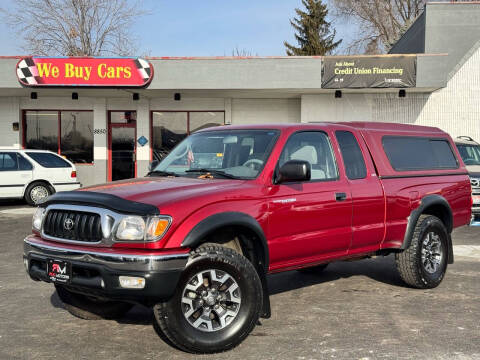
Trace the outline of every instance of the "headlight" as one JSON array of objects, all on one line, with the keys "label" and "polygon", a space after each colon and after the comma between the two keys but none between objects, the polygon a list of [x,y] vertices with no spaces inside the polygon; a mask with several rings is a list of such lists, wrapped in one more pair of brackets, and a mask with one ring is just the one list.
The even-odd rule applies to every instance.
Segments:
[{"label": "headlight", "polygon": [[35,212],[33,216],[32,222],[32,226],[34,230],[40,231],[41,229],[43,218],[43,217],[45,213],[45,208],[39,207],[38,207]]},{"label": "headlight", "polygon": [[121,240],[143,240],[145,232],[145,222],[143,218],[138,216],[125,216],[120,222],[117,229],[116,237]]},{"label": "headlight", "polygon": [[119,223],[116,233],[116,237],[118,240],[143,241],[141,240],[151,241],[160,239],[168,229],[171,222],[171,218],[167,216],[156,216],[145,219],[139,216],[126,216]]}]

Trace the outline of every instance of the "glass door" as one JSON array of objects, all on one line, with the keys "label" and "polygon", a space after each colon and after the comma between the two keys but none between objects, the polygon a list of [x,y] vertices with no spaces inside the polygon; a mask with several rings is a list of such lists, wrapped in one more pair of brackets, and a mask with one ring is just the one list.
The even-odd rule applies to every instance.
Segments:
[{"label": "glass door", "polygon": [[[136,122],[132,115],[134,115],[134,112],[111,112],[110,114],[109,129],[109,180],[112,181],[132,178],[136,177]],[[126,116],[124,118],[123,114],[128,114],[128,119],[125,120]],[[118,117],[118,113],[123,115]]]}]

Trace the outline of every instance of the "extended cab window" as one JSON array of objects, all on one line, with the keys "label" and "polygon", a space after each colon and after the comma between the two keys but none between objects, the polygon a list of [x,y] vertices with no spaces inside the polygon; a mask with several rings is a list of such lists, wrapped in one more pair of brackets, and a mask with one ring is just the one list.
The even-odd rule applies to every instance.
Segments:
[{"label": "extended cab window", "polygon": [[359,179],[363,179],[367,176],[367,172],[365,162],[363,157],[362,152],[357,141],[355,137],[352,132],[346,131],[336,131],[336,137],[339,144],[345,167],[346,174],[348,179],[352,180]]},{"label": "extended cab window", "polygon": [[454,169],[458,168],[458,163],[447,139],[431,138],[413,137],[383,136],[383,147],[388,158],[393,168],[398,171],[417,170]]},{"label": "extended cab window", "polygon": [[27,152],[26,154],[42,166],[46,168],[66,168],[71,167],[71,165],[63,159],[60,157],[56,155],[48,153],[34,152]]},{"label": "extended cab window", "polygon": [[18,170],[18,166],[16,153],[0,153],[0,171],[14,171]]},{"label": "extended cab window", "polygon": [[338,178],[338,173],[336,163],[328,136],[324,132],[316,131],[309,131],[307,132],[299,132],[292,135],[288,140],[279,159],[279,168],[288,161],[293,160],[301,160],[309,162],[311,166],[311,180],[333,180]]}]

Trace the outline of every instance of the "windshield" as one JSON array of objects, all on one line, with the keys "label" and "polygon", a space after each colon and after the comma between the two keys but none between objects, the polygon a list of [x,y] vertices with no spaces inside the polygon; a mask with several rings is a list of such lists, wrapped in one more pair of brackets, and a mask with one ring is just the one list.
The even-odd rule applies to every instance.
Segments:
[{"label": "windshield", "polygon": [[480,165],[480,145],[457,145],[459,151],[463,161],[464,161],[465,165],[469,166],[474,165]]},{"label": "windshield", "polygon": [[196,133],[183,140],[151,173],[151,175],[198,176],[209,172],[212,177],[219,177],[245,179],[255,179],[262,170],[268,158],[278,136],[278,131],[272,130],[226,130],[224,131],[213,131]]}]

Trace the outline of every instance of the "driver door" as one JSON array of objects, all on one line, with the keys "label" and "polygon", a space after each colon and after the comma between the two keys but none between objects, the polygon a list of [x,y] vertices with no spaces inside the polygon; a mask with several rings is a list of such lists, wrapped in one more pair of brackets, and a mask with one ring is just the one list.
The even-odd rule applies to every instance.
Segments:
[{"label": "driver door", "polygon": [[334,258],[346,255],[352,239],[352,200],[348,183],[345,179],[340,177],[334,152],[327,134],[321,131],[303,131],[292,134],[285,146],[279,159],[278,168],[290,160],[302,160],[310,163],[312,170],[312,176],[310,181],[272,185],[269,196],[269,225],[268,229],[270,253],[271,270],[291,268],[308,263],[314,263],[330,258]]}]

